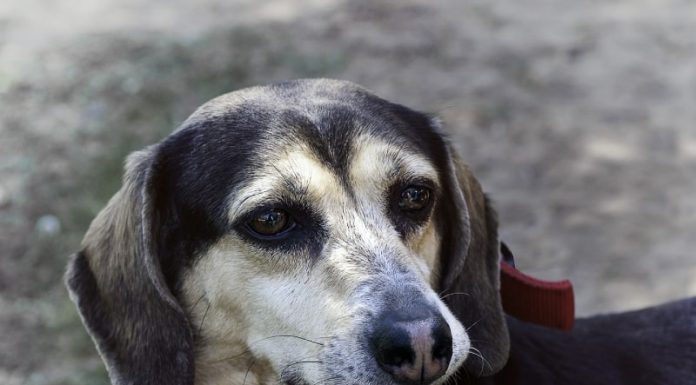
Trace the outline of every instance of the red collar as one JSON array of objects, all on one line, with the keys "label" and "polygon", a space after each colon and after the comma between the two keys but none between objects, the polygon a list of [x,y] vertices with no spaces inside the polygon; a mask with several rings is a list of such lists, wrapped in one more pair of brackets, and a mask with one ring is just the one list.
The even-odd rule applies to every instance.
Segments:
[{"label": "red collar", "polygon": [[500,278],[501,282],[500,290],[503,308],[506,313],[521,320],[543,326],[565,330],[572,329],[574,322],[574,297],[572,284],[569,280],[555,281],[543,281],[522,273],[514,267],[514,260],[512,254],[505,244],[501,242],[501,251],[502,259],[500,264],[501,270]]}]

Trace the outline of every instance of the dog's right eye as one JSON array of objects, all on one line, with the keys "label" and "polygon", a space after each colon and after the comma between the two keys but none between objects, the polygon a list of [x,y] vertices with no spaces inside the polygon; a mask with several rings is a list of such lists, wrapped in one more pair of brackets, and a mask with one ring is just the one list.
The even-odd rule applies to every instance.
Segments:
[{"label": "dog's right eye", "polygon": [[294,227],[295,223],[287,212],[280,209],[274,208],[260,213],[248,222],[247,221],[247,226],[253,234],[264,238],[273,237],[277,237],[282,235]]},{"label": "dog's right eye", "polygon": [[413,212],[422,210],[429,205],[431,198],[431,190],[425,187],[419,186],[410,186],[401,191],[401,193],[398,202],[398,206],[402,211]]}]

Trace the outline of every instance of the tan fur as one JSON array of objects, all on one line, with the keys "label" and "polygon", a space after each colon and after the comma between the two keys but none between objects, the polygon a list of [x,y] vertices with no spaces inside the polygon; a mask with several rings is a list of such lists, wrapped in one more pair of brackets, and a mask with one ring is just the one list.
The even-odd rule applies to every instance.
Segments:
[{"label": "tan fur", "polygon": [[[267,255],[233,235],[226,237],[209,250],[184,278],[185,306],[206,343],[197,353],[197,384],[222,384],[246,377],[246,384],[264,383],[263,374],[272,384],[285,366],[299,360],[317,360],[321,345],[329,336],[356,333],[355,319],[351,317],[368,304],[351,304],[351,295],[359,284],[372,277],[372,263],[354,249],[357,245],[372,250],[388,250],[422,278],[421,290],[428,291],[430,300],[441,303],[430,287],[434,281],[439,238],[434,226],[430,221],[403,245],[386,218],[384,198],[379,192],[385,190],[397,175],[427,177],[438,183],[436,170],[424,159],[406,150],[364,135],[356,141],[356,155],[349,171],[357,201],[353,201],[330,170],[318,162],[309,150],[295,145],[275,152],[281,155],[271,157],[267,166],[256,170],[257,178],[230,198],[230,217],[234,219],[255,206],[268,195],[281,193],[284,178],[307,187],[307,193],[326,216],[331,234],[322,256],[310,275],[307,266],[289,264],[283,261],[293,261],[292,256],[278,256],[279,262],[270,263]],[[457,362],[465,359],[468,342],[461,326],[450,314],[448,321],[458,337]],[[322,375],[319,365],[305,364],[302,368],[308,382],[321,381]],[[279,335],[296,335],[319,343],[309,342]],[[394,154],[398,154],[399,163],[384,163]],[[441,311],[450,313],[442,304]],[[374,167],[376,161],[382,167]]]}]

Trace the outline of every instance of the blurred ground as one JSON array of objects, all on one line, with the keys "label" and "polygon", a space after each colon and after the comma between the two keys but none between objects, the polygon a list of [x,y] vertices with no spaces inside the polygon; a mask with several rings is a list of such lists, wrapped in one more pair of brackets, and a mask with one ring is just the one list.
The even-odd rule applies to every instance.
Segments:
[{"label": "blurred ground", "polygon": [[162,137],[204,101],[220,93],[248,85],[289,78],[325,76],[357,81],[387,98],[443,117],[460,149],[498,205],[502,235],[516,253],[523,270],[548,278],[569,277],[575,282],[579,314],[628,309],[696,294],[696,17],[696,3],[689,0],[560,1],[556,0],[494,1],[267,1],[219,1],[11,0],[0,5],[0,384],[105,384],[105,373],[62,285],[61,276],[68,255],[76,250],[89,221],[118,187],[124,155]]}]

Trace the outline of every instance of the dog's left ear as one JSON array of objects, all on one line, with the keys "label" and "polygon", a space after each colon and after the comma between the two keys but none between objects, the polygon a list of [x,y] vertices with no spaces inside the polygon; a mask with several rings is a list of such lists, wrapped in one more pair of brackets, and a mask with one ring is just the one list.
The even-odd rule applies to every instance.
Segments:
[{"label": "dog's left ear", "polygon": [[506,364],[509,352],[509,336],[502,308],[499,292],[499,243],[497,233],[497,218],[495,212],[476,179],[454,151],[451,144],[447,145],[449,163],[445,172],[445,198],[437,216],[444,218],[441,231],[443,235],[440,259],[440,288],[444,301],[467,330],[473,348],[477,349],[481,357],[471,353],[464,364],[465,370],[473,376],[486,376],[497,372]]},{"label": "dog's left ear", "polygon": [[172,256],[158,246],[168,227],[172,226],[172,219],[163,218],[163,209],[157,199],[162,192],[158,187],[159,171],[156,146],[129,155],[122,187],[93,221],[83,241],[83,250],[72,256],[66,275],[66,282],[73,300],[77,305],[83,321],[106,364],[112,383],[116,385],[192,385],[194,378],[192,336],[188,320],[166,282],[162,269],[173,264],[167,262]]}]

